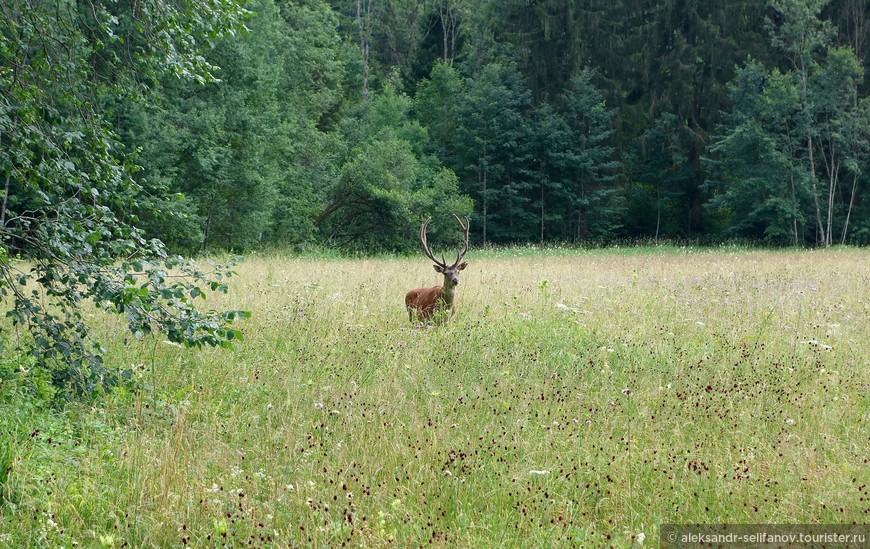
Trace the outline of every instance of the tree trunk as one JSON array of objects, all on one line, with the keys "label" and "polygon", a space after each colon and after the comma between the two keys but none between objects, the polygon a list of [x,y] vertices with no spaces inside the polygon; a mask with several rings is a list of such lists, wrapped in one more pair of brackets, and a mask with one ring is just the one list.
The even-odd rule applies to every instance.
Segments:
[{"label": "tree trunk", "polygon": [[846,239],[847,235],[847,231],[854,202],[855,196],[857,189],[858,173],[854,173],[853,184],[851,194],[843,229],[841,240],[841,244],[845,244]]},{"label": "tree trunk", "polygon": [[6,215],[8,199],[9,195],[10,183],[11,174],[7,173],[5,184],[4,194],[2,202],[2,208],[0,208],[0,229],[4,228],[6,223]]},{"label": "tree trunk", "polygon": [[[6,216],[7,206],[9,194],[11,173],[7,172],[5,184],[4,194],[2,204],[2,208],[0,208],[0,229],[4,228],[6,223]],[[2,134],[0,134],[0,146],[2,146]]]},{"label": "tree trunk", "polygon": [[795,187],[794,180],[794,173],[789,169],[790,177],[790,185],[792,204],[793,209],[794,207],[793,224],[793,231],[794,245],[796,248],[799,244],[799,240],[797,218],[797,210],[798,212],[797,204]]},{"label": "tree trunk", "polygon": [[657,213],[655,233],[654,241],[657,246],[658,242],[660,228],[661,212],[661,193],[660,184],[656,184],[657,200]]},{"label": "tree trunk", "polygon": [[813,145],[812,136],[808,136],[807,138],[809,154],[809,163],[810,175],[812,179],[812,191],[815,209],[817,232],[817,242],[821,241],[823,245],[826,243],[825,227],[822,222],[820,205],[819,203],[813,151]]},{"label": "tree trunk", "polygon": [[[361,0],[356,0],[357,16],[357,21],[359,30],[361,54],[363,65],[363,98],[367,104],[369,97],[368,83],[369,75],[369,67],[368,63],[369,57],[369,46],[370,26],[369,17],[371,6],[371,0],[366,0],[365,17],[363,19],[363,12],[361,4]],[[363,22],[365,18],[365,26]]]},{"label": "tree trunk", "polygon": [[[812,191],[815,209],[817,233],[817,242],[826,243],[825,228],[822,222],[821,214],[821,210],[818,198],[817,182],[814,158],[814,147],[812,135],[806,135],[810,175],[812,179]],[[808,71],[803,58],[801,57],[799,66],[801,81],[801,99],[803,108],[807,116],[811,115],[809,105],[807,88],[808,78]],[[798,67],[797,62],[794,66]]]},{"label": "tree trunk", "polygon": [[445,0],[440,2],[438,8],[442,29],[442,60],[446,63],[448,59],[448,38],[449,30],[448,23],[450,8],[449,10],[449,5],[445,5],[450,0]]},{"label": "tree trunk", "polygon": [[833,213],[835,199],[835,195],[838,179],[837,175],[839,164],[834,162],[833,157],[834,152],[832,148],[831,172],[829,175],[828,201],[827,208],[826,231],[826,239],[825,246],[828,247],[832,245],[832,235]]},{"label": "tree trunk", "polygon": [[482,196],[483,234],[483,247],[486,248],[487,242],[487,210],[488,204],[487,181],[487,168],[485,156],[482,159],[482,190],[483,188]]},{"label": "tree trunk", "polygon": [[541,207],[540,216],[540,244],[542,248],[544,244],[544,234],[545,226],[544,217],[545,213],[544,200],[544,186],[542,182],[540,192]]}]

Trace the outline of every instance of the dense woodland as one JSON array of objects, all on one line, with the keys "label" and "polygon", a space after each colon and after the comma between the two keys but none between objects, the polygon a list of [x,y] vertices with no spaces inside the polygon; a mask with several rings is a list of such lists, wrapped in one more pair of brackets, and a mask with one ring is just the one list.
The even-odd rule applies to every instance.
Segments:
[{"label": "dense woodland", "polygon": [[870,6],[863,0],[589,0],[252,0],[251,4],[181,2],[135,2],[100,0],[2,0],[3,21],[0,30],[0,184],[5,186],[2,208],[4,247],[26,253],[37,244],[36,229],[76,201],[96,200],[119,219],[182,252],[331,246],[354,251],[407,251],[415,248],[419,221],[432,216],[434,239],[455,237],[450,213],[471,216],[474,244],[544,243],[682,240],[712,242],[734,239],[797,246],[870,243],[870,88],[865,69],[870,59]]}]

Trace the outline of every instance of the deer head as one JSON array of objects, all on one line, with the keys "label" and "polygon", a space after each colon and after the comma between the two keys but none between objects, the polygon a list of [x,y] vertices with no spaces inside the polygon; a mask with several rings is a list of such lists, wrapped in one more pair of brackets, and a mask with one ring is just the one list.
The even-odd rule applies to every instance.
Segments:
[{"label": "deer head", "polygon": [[441,261],[437,259],[429,248],[427,238],[428,220],[421,225],[419,237],[424,251],[428,258],[434,262],[434,269],[445,277],[443,285],[430,288],[418,288],[407,293],[405,301],[409,315],[409,319],[413,321],[414,313],[424,320],[429,320],[436,311],[455,311],[454,303],[455,289],[459,284],[459,272],[467,268],[467,263],[462,261],[468,249],[469,231],[470,224],[466,218],[466,224],[454,214],[455,218],[463,231],[463,244],[454,262],[448,265],[442,253]]},{"label": "deer head", "polygon": [[420,240],[425,253],[434,263],[434,269],[438,272],[444,275],[444,287],[454,287],[459,285],[458,273],[467,267],[467,263],[462,261],[468,249],[469,229],[470,224],[467,219],[465,225],[460,218],[454,214],[454,216],[463,231],[464,240],[462,248],[458,254],[456,259],[451,265],[447,265],[443,255],[440,261],[433,255],[429,248],[427,241],[427,232],[429,221],[428,219],[421,225],[420,232]]}]

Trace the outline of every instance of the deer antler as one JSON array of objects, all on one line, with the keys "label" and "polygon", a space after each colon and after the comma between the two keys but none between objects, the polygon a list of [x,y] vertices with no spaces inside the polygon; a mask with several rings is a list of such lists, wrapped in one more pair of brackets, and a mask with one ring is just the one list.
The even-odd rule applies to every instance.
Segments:
[{"label": "deer antler", "polygon": [[460,218],[455,214],[453,214],[463,231],[464,235],[464,242],[462,250],[459,253],[456,260],[453,265],[453,267],[457,266],[461,262],[465,255],[468,249],[469,239],[469,232],[470,222],[467,217],[465,225]]},{"label": "deer antler", "polygon": [[444,261],[442,256],[442,261],[437,260],[429,249],[427,241],[427,237],[426,232],[431,219],[427,219],[421,226],[420,231],[420,238],[424,251],[428,258],[441,267],[445,269],[447,268],[446,261]]},{"label": "deer antler", "polygon": [[436,264],[445,269],[454,268],[459,265],[467,252],[469,241],[469,232],[470,222],[466,217],[466,224],[455,214],[453,214],[463,231],[463,236],[464,240],[462,249],[460,250],[454,263],[449,268],[443,255],[441,260],[436,259],[428,247],[427,236],[427,231],[431,218],[424,221],[420,229],[420,240],[426,255],[430,259]]}]

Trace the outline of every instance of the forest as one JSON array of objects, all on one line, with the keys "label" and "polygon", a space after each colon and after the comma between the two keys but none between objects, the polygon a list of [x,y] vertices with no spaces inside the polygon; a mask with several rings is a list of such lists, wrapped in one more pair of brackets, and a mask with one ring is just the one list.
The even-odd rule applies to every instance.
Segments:
[{"label": "forest", "polygon": [[41,247],[40,226],[55,223],[92,240],[112,240],[102,228],[81,228],[99,206],[103,215],[181,252],[335,248],[355,252],[405,252],[417,249],[417,227],[424,218],[449,220],[452,213],[471,217],[473,245],[742,241],[777,246],[822,246],[870,243],[870,106],[866,73],[870,10],[863,0],[587,0],[253,0],[249,3],[81,0],[3,0],[0,34],[0,172],[3,244],[12,253],[32,254]]},{"label": "forest", "polygon": [[[852,0],[0,0],[0,547],[638,547],[656,544],[669,525],[777,525],[843,528],[835,534],[866,533],[870,349],[868,337],[870,214],[870,1]],[[407,310],[405,296],[422,294],[444,308],[430,319]]]}]

